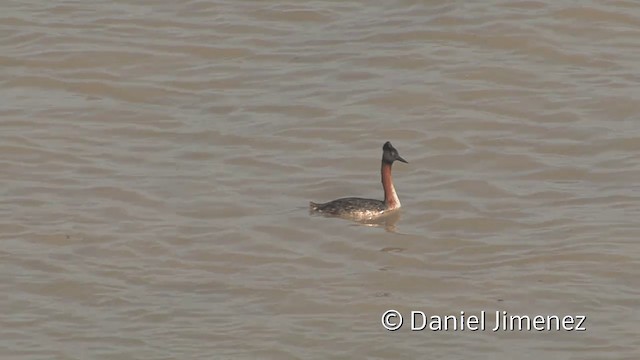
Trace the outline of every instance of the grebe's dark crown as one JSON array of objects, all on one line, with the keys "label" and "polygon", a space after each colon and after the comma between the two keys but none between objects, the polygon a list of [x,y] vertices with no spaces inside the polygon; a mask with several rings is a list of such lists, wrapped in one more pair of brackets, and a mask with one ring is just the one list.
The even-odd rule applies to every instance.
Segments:
[{"label": "grebe's dark crown", "polygon": [[388,163],[392,163],[396,160],[406,163],[409,163],[401,157],[398,153],[398,152],[388,140],[383,146],[383,161]]}]

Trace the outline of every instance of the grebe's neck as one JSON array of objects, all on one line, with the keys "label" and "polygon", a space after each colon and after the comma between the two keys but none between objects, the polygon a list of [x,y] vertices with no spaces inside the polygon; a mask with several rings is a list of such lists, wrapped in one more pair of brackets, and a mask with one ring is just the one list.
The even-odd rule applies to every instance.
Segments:
[{"label": "grebe's neck", "polygon": [[389,210],[400,208],[401,205],[392,181],[392,163],[382,161],[381,169],[381,173],[382,183],[384,191],[384,200],[385,204]]}]

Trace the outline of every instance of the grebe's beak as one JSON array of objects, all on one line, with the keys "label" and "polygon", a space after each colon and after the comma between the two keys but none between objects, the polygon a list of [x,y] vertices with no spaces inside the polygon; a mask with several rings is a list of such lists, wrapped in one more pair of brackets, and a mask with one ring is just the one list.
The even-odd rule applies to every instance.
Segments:
[{"label": "grebe's beak", "polygon": [[401,157],[402,156],[396,155],[396,160],[400,161],[404,163],[409,163]]}]

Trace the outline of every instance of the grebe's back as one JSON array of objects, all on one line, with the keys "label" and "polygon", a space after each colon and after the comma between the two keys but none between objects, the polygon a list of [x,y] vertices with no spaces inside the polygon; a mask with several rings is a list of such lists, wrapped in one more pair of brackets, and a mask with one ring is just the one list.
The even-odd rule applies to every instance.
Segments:
[{"label": "grebe's back", "polygon": [[383,201],[378,200],[353,197],[349,197],[347,198],[340,198],[327,203],[321,204],[310,202],[310,206],[311,210],[325,215],[356,219],[357,220],[369,220],[381,216],[384,212],[389,210]]},{"label": "grebe's back", "polygon": [[354,197],[341,198],[333,201],[321,204],[310,202],[310,210],[324,215],[342,217],[357,220],[370,220],[402,207],[394,187],[391,175],[392,164],[396,160],[407,163],[398,153],[396,149],[392,146],[390,142],[386,142],[383,147],[383,153],[381,169],[381,175],[385,198],[384,201],[379,200]]}]

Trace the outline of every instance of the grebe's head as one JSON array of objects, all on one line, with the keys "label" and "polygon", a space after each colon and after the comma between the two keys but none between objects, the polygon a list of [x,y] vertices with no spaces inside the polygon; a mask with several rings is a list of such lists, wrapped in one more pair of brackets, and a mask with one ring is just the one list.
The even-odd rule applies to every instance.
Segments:
[{"label": "grebe's head", "polygon": [[391,164],[396,160],[406,163],[409,163],[401,157],[398,153],[398,152],[388,140],[384,145],[383,148],[383,156],[382,160],[387,163]]}]

